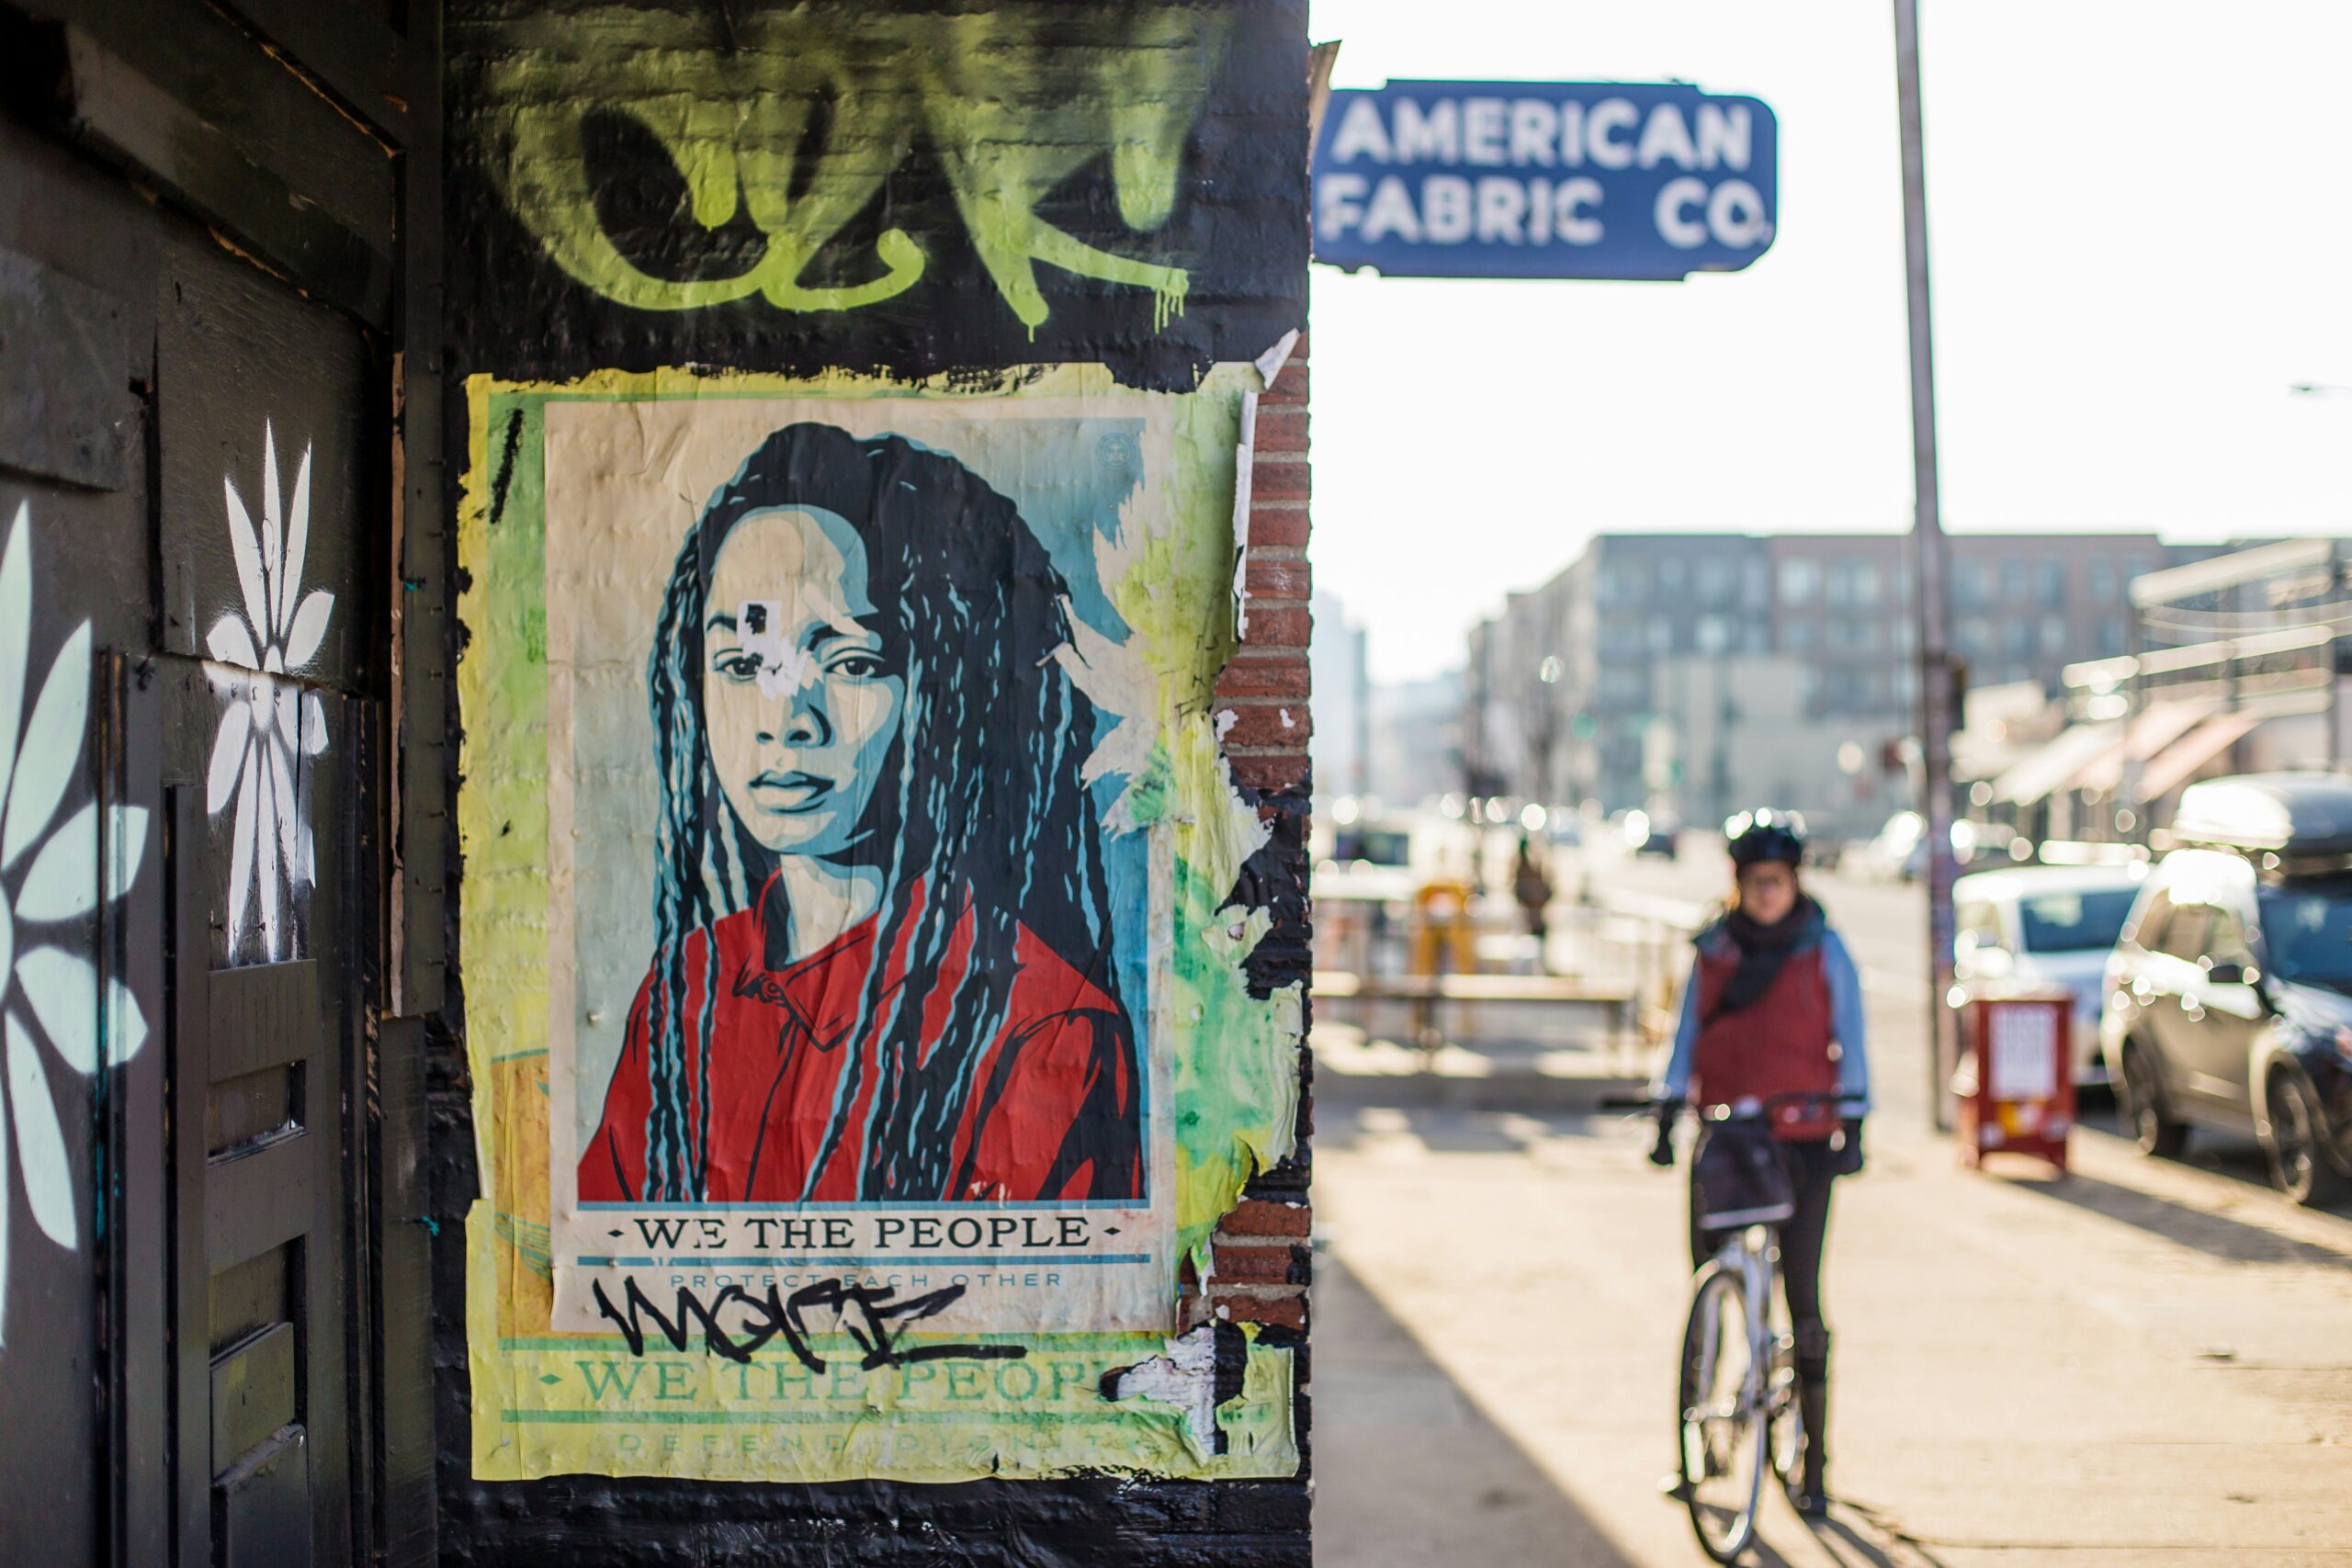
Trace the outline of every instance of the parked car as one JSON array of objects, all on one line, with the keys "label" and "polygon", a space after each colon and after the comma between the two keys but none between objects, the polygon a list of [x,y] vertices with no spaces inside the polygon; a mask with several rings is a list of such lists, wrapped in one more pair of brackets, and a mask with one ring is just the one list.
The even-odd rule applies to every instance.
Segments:
[{"label": "parked car", "polygon": [[1956,976],[1962,983],[2001,982],[2039,984],[2063,988],[2075,998],[2071,1043],[2076,1084],[2107,1083],[2109,1074],[2098,1043],[2106,967],[2147,873],[2143,864],[2117,866],[2024,866],[1969,874],[1954,882]]},{"label": "parked car", "polygon": [[2252,1133],[2263,1144],[2276,1185],[2301,1203],[2323,1205],[2352,1193],[2352,777],[2331,773],[2273,773],[2213,780],[2185,790],[2171,831],[2186,846],[2165,856],[2147,878],[2107,968],[2101,1044],[2140,1146],[2150,1155],[2177,1155],[2194,1126]]},{"label": "parked car", "polygon": [[1865,869],[1872,875],[1888,879],[1912,880],[1924,872],[1926,819],[1915,811],[1904,810],[1895,812],[1867,844],[1863,855]]},{"label": "parked car", "polygon": [[[1919,813],[1906,809],[1894,813],[1864,849],[1864,868],[1869,874],[1885,879],[1912,882],[1927,875],[1927,820]],[[1963,867],[1976,857],[1980,826],[1964,818],[1955,818],[1950,829],[1955,861]]]},{"label": "parked car", "polygon": [[1660,855],[1671,859],[1677,856],[1679,849],[1679,829],[1668,819],[1637,809],[1624,813],[1621,830],[1627,848],[1634,854]]}]

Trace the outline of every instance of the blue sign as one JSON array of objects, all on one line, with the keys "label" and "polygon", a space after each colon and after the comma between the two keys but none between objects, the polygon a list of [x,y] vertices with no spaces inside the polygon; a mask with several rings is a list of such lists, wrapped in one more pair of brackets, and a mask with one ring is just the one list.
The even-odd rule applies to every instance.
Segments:
[{"label": "blue sign", "polygon": [[1770,107],[1753,97],[1709,96],[1685,85],[1478,83],[1403,81],[1374,90],[1333,90],[1313,160],[1315,259],[1333,265],[1412,276],[1679,279],[1695,271],[1733,271],[1747,266],[1770,245],[1776,225],[1776,121]]}]

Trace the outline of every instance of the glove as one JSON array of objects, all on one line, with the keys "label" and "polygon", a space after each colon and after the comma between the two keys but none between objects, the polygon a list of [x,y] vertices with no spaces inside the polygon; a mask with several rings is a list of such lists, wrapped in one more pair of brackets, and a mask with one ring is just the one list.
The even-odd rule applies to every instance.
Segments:
[{"label": "glove", "polygon": [[1656,1128],[1653,1145],[1646,1156],[1653,1165],[1663,1168],[1671,1167],[1675,1159],[1672,1139],[1674,1125],[1683,1107],[1679,1101],[1659,1100],[1655,1108]]},{"label": "glove", "polygon": [[1865,1161],[1862,1139],[1862,1118],[1845,1118],[1841,1124],[1841,1142],[1833,1154],[1833,1174],[1843,1176],[1855,1176],[1864,1170]]}]

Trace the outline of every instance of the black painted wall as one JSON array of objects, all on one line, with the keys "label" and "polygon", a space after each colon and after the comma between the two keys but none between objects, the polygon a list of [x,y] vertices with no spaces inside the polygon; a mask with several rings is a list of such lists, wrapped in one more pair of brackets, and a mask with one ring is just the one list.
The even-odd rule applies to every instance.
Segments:
[{"label": "black painted wall", "polygon": [[[447,8],[447,354],[442,365],[442,449],[464,453],[462,378],[476,372],[535,378],[682,365],[802,374],[830,369],[989,378],[1013,365],[1100,361],[1132,386],[1187,388],[1216,360],[1254,360],[1306,317],[1306,51],[1304,0],[1158,5],[1017,0],[998,4],[601,5],[455,0]],[[570,1477],[522,1483],[481,1483],[470,1477],[462,1225],[476,1191],[460,976],[453,964],[442,1010],[426,1019],[440,1559],[464,1564],[995,1563],[1048,1565],[1307,1563],[1307,1479],[1216,1484],[1125,1477],[931,1486],[880,1483],[806,1487]],[[713,225],[699,223],[673,153],[628,107],[683,72],[722,98],[771,70],[827,73],[820,110],[776,145],[792,159],[786,206],[836,188],[850,192],[777,287],[788,298],[837,300],[889,277],[904,235],[923,256],[913,282],[855,308],[783,309],[763,295],[671,310],[698,284],[725,286],[772,254],[750,189],[699,194]],[[1063,150],[1023,164],[1038,220],[1116,264],[1182,269],[1187,280],[1179,313],[1161,288],[1035,264],[1035,297],[1022,300],[957,197],[981,177],[942,156],[923,94],[1050,124]],[[1215,40],[1204,96],[1159,111],[1176,178],[1169,189],[1088,141],[1102,128],[1055,116],[1070,96],[1055,62],[1107,50],[1150,114],[1152,74],[1203,40]],[[1247,867],[1240,896],[1277,912],[1255,976],[1270,986],[1306,976],[1302,782],[1267,799],[1276,843]],[[535,119],[571,126],[589,205],[563,208],[516,177],[518,143]],[[448,841],[445,898],[413,850],[407,874],[453,955],[464,877]],[[608,241],[632,305],[581,279],[581,255]],[[922,89],[871,66],[911,38],[931,51]],[[1305,1199],[1305,1127],[1298,1160],[1252,1184],[1255,1196]],[[439,803],[454,815],[457,714],[433,750],[444,763]],[[1304,1334],[1276,1326],[1268,1340],[1294,1345],[1300,1390],[1308,1377]],[[453,661],[463,629],[439,619],[440,657]],[[445,517],[458,507],[455,461],[440,478]],[[664,50],[695,62],[647,74]],[[1303,1391],[1295,1405],[1303,1451],[1308,1415]]]}]

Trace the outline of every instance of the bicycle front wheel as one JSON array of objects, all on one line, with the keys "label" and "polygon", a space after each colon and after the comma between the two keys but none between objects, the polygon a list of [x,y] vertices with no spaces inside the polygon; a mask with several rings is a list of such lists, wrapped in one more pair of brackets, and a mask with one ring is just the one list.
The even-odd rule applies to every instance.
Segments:
[{"label": "bicycle front wheel", "polygon": [[1707,1554],[1718,1562],[1732,1563],[1752,1540],[1767,1471],[1770,1410],[1766,1396],[1769,1368],[1758,1360],[1756,1334],[1738,1276],[1712,1263],[1698,1275],[1684,1339],[1678,1403],[1682,1481],[1694,1531]]}]

